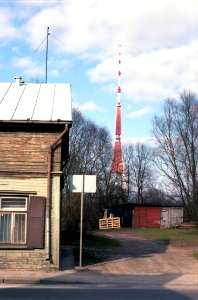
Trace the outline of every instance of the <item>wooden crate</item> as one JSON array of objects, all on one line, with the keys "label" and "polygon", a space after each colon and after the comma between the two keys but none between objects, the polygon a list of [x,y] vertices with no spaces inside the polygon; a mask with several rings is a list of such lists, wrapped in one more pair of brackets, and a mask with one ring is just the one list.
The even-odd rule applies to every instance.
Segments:
[{"label": "wooden crate", "polygon": [[99,219],[99,229],[113,229],[120,228],[120,217],[114,217],[112,218],[107,218]]}]

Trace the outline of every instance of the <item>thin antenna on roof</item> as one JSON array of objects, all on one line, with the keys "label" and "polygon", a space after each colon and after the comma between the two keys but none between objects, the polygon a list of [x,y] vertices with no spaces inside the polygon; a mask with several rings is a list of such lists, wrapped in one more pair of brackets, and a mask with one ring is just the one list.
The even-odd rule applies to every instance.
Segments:
[{"label": "thin antenna on roof", "polygon": [[46,70],[45,79],[45,83],[47,83],[47,78],[48,64],[48,38],[50,34],[49,31],[49,27],[47,27],[47,36],[46,51]]},{"label": "thin antenna on roof", "polygon": [[49,42],[48,44],[49,40],[49,36],[50,36],[60,43],[62,43],[64,45],[66,44],[62,41],[58,39],[52,34],[49,31],[49,27],[47,27],[47,33],[45,37],[38,47],[36,49],[34,52],[37,52],[43,44],[45,41],[46,39],[46,53],[45,68],[45,83],[47,83],[48,79],[48,54]]}]

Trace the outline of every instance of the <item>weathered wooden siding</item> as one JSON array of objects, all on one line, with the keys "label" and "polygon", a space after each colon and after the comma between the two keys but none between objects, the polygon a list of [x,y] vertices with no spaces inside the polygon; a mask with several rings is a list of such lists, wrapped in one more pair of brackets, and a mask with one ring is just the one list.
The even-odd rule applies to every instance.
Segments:
[{"label": "weathered wooden siding", "polygon": [[47,195],[47,178],[23,178],[19,179],[15,178],[3,178],[1,175],[3,174],[0,174],[0,191],[11,191],[36,192],[37,195],[46,197]]},{"label": "weathered wooden siding", "polygon": [[[41,173],[47,173],[47,168],[48,150],[51,144],[56,140],[60,133],[60,132],[53,133],[39,132],[0,132],[1,147],[0,154],[0,173],[6,174],[9,171],[22,174],[27,178],[28,174],[24,172],[37,172],[37,177]],[[60,144],[56,146],[56,148],[53,152],[53,171],[59,171],[61,167],[61,149]]]},{"label": "weathered wooden siding", "polygon": [[[27,192],[40,196],[47,197],[47,183],[48,161],[48,151],[50,146],[55,142],[62,131],[64,127],[42,127],[40,131],[32,125],[31,130],[27,129],[19,131],[15,132],[16,128],[11,125],[9,131],[5,125],[0,133],[1,144],[0,153],[0,191],[19,192]],[[51,178],[52,182],[51,189],[52,194],[51,201],[51,221],[49,222],[46,206],[44,249],[0,249],[0,268],[7,269],[39,269],[43,270],[58,269],[60,260],[60,211],[61,183],[60,178],[62,173],[61,166],[63,159],[66,163],[68,151],[68,133],[53,149],[52,153]],[[51,227],[51,245],[53,264],[48,260],[49,223]]]},{"label": "weathered wooden siding", "polygon": [[[48,258],[48,220],[49,219],[45,218],[45,235],[44,247],[43,249],[23,250],[20,249],[16,250],[11,249],[7,250],[0,249],[0,269],[22,269],[33,270],[37,269],[44,270],[51,270],[53,269],[58,270],[60,266],[59,264],[60,262],[60,177],[63,172],[57,172],[52,175],[52,190],[51,213],[51,234],[52,256],[53,264],[51,264],[49,260],[45,260]],[[47,178],[18,179],[0,178],[0,191],[13,191],[34,192],[38,195],[46,197],[47,195]]]}]

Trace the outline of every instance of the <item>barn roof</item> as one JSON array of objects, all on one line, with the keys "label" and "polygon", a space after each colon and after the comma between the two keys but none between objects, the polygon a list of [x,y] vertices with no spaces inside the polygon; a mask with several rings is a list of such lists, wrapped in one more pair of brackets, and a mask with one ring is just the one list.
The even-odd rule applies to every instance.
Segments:
[{"label": "barn roof", "polygon": [[64,123],[73,121],[72,120],[71,87],[70,84],[55,84],[33,83],[23,83],[20,76],[18,76],[15,83],[0,83],[0,121],[19,122],[40,122],[51,123],[55,122]]}]

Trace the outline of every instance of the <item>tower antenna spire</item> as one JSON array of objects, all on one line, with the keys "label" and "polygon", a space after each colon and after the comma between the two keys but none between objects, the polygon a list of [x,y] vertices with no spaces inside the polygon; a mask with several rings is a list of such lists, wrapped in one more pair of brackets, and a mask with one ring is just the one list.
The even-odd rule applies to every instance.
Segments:
[{"label": "tower antenna spire", "polygon": [[121,57],[121,44],[119,44],[118,61],[118,67],[119,65],[118,72],[118,78],[117,97],[116,115],[115,132],[115,139],[113,156],[112,161],[111,170],[111,174],[120,174],[122,177],[124,174],[124,164],[122,151],[121,134],[121,62],[122,64]]}]

